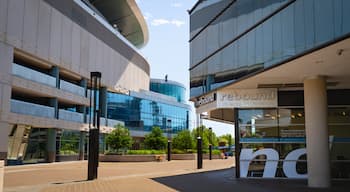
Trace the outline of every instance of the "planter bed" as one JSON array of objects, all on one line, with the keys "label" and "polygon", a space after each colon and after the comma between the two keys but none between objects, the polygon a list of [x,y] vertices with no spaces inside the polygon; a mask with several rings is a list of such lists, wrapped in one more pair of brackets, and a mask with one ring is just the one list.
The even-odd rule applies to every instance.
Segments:
[{"label": "planter bed", "polygon": [[160,154],[158,155],[100,155],[99,157],[99,161],[104,162],[146,162],[159,161],[163,161],[166,159],[166,155],[164,154]]},{"label": "planter bed", "polygon": [[79,160],[79,155],[56,155],[56,162],[72,161],[76,161]]},{"label": "planter bed", "polygon": [[171,154],[171,159],[174,160],[195,160],[196,158],[196,154]]}]

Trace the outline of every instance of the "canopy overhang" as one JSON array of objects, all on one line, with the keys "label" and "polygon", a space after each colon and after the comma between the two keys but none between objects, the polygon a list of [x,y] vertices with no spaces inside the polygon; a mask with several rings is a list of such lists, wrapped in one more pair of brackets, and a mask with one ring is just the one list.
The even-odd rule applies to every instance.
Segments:
[{"label": "canopy overhang", "polygon": [[136,0],[89,0],[92,5],[102,14],[111,25],[115,28],[129,41],[138,48],[143,47],[148,41],[148,30],[147,25],[143,16],[135,1]]}]

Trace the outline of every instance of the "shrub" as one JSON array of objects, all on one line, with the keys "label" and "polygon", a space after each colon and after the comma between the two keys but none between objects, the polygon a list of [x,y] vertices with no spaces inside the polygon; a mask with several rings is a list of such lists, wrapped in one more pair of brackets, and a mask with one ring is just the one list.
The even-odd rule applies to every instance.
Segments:
[{"label": "shrub", "polygon": [[193,139],[189,130],[182,130],[184,131],[181,131],[173,138],[172,143],[172,147],[175,149],[183,150],[192,149],[194,146]]},{"label": "shrub", "polygon": [[128,149],[127,154],[132,155],[141,155],[156,154],[165,154],[165,151],[161,150],[129,150]]},{"label": "shrub", "polygon": [[119,150],[123,149],[125,150],[131,147],[133,141],[128,129],[123,126],[119,124],[118,124],[114,130],[109,134],[107,135],[106,139],[106,143],[112,150],[113,151],[119,152]]},{"label": "shrub", "polygon": [[145,135],[145,139],[144,142],[145,146],[149,149],[153,149],[158,150],[163,149],[166,147],[167,143],[167,138],[163,136],[162,131],[159,127],[153,127],[153,128],[150,134]]}]

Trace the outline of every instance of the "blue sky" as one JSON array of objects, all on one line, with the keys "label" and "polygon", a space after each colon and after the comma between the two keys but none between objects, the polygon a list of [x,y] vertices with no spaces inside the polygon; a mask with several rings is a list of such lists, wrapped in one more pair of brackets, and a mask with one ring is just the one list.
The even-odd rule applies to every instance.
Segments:
[{"label": "blue sky", "polygon": [[136,0],[145,18],[149,31],[149,42],[141,51],[150,64],[151,66],[151,78],[163,78],[167,73],[169,79],[177,81],[183,84],[188,88],[189,84],[189,74],[188,70],[189,62],[189,48],[188,44],[189,36],[189,16],[186,10],[190,9],[195,4],[196,0]]},{"label": "blue sky", "polygon": [[[189,36],[189,16],[187,10],[191,9],[198,0],[136,0],[140,9],[143,14],[148,26],[149,34],[149,42],[145,47],[141,49],[141,52],[148,61],[151,66],[151,78],[164,78],[167,73],[168,75],[168,79],[179,82],[185,85],[187,89],[187,100],[189,97],[189,42],[188,44]],[[219,123],[204,121],[205,126],[212,127],[214,132],[218,135],[220,135],[233,132],[233,127],[230,125]],[[195,115],[191,118],[195,121]]]}]

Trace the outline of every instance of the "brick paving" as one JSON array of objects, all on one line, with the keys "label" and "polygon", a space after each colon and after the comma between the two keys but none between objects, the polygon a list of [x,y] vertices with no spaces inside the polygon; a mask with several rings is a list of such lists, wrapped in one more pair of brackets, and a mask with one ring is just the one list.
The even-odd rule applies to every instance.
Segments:
[{"label": "brick paving", "polygon": [[99,170],[99,179],[92,181],[86,181],[87,171],[87,162],[73,162],[18,166],[5,168],[5,178],[4,183],[5,187],[4,192],[25,192],[23,191],[48,192],[119,192],[127,191],[136,192],[141,191],[154,192],[163,192],[182,191],[195,192],[218,191],[223,192],[227,191],[234,192],[326,192],[345,192],[349,191],[350,185],[350,180],[334,181],[332,188],[326,189],[307,188],[307,180],[279,179],[236,179],[234,173],[234,159],[230,158],[225,160],[204,160],[203,169],[199,170],[196,169],[196,161],[190,160],[163,162],[123,163],[100,163]]},{"label": "brick paving", "polygon": [[71,192],[79,191],[83,192],[98,191],[100,192],[121,191],[177,191],[152,179],[153,178],[179,175],[228,168],[233,166],[234,160],[231,158],[226,160],[204,160],[203,169],[199,170],[196,169],[196,161],[192,160],[156,162],[130,163],[99,163],[99,179],[94,181],[86,181],[87,173],[87,162],[71,162],[44,164],[17,166],[5,167],[4,192],[34,191],[47,192],[54,192],[58,191]]}]

